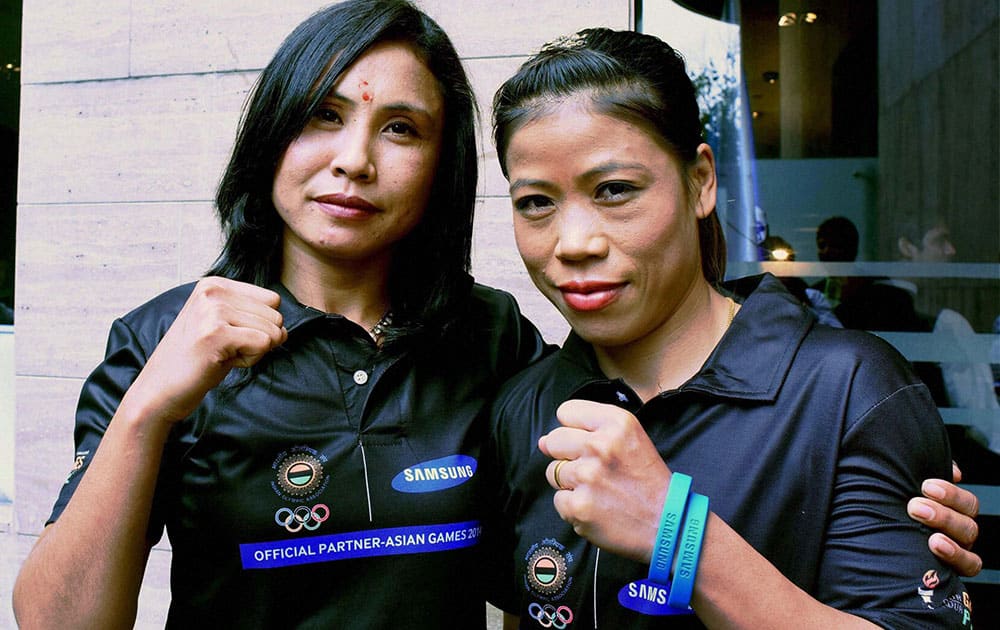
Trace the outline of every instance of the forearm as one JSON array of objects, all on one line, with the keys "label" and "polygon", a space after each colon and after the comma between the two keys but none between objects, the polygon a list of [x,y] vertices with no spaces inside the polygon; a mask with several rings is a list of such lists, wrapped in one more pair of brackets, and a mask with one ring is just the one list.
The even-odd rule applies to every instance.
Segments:
[{"label": "forearm", "polygon": [[137,409],[123,401],[71,500],[57,522],[47,527],[24,563],[15,585],[13,602],[16,616],[21,628],[82,627],[131,627],[135,620],[137,598],[148,554],[147,530],[160,462],[169,427],[151,422]]},{"label": "forearm", "polygon": [[715,514],[709,515],[692,601],[692,606],[700,619],[708,628],[845,628],[872,628],[876,626],[867,621],[822,604],[791,582],[737,533]]}]

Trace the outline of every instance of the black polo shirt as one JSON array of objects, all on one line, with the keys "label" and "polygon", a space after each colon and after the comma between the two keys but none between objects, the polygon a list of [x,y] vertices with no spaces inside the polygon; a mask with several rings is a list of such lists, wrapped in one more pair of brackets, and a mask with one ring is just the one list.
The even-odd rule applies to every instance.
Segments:
[{"label": "black polo shirt", "polygon": [[492,456],[505,465],[506,476],[498,481],[503,525],[497,529],[497,556],[508,559],[492,601],[521,616],[522,627],[611,628],[702,627],[696,618],[644,616],[624,606],[618,598],[630,584],[647,577],[648,567],[598,550],[577,535],[556,513],[544,472],[549,460],[536,448],[538,438],[556,427],[555,410],[566,399],[581,398],[622,405],[635,413],[672,470],[693,476],[692,491],[709,496],[712,509],[798,586],[825,603],[891,628],[961,627],[968,619],[964,588],[954,573],[927,550],[929,530],[907,517],[906,504],[927,477],[950,478],[950,457],[945,430],[925,386],[914,375],[905,360],[884,342],[863,332],[838,330],[815,324],[812,316],[769,275],[749,282],[751,291],[725,336],[699,372],[682,386],[642,403],[625,382],[608,380],[599,369],[591,347],[573,334],[559,352],[528,368],[504,387],[493,409]]},{"label": "black polo shirt", "polygon": [[[365,330],[345,318],[300,305],[282,286],[275,286],[289,339],[251,371],[234,371],[221,386],[211,391],[193,415],[176,427],[166,446],[154,502],[150,538],[157,540],[165,527],[172,546],[170,627],[283,628],[475,628],[486,623],[478,560],[481,519],[480,449],[486,433],[486,411],[500,383],[544,352],[537,330],[521,316],[511,295],[476,285],[453,335],[430,348],[404,353],[379,352]],[[105,359],[84,384],[77,412],[76,441],[79,469],[70,475],[51,514],[55,521],[71,497],[122,397],[192,291],[191,284],[163,294],[113,323]]]}]

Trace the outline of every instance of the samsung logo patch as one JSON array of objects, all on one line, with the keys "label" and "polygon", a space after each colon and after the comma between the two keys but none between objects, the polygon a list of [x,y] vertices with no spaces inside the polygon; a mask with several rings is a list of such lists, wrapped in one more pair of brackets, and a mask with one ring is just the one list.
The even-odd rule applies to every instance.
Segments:
[{"label": "samsung logo patch", "polygon": [[452,455],[441,458],[420,463],[405,469],[395,476],[392,482],[392,487],[398,491],[409,493],[422,493],[438,491],[453,487],[462,484],[473,476],[477,468],[477,461],[472,457],[464,455]]}]

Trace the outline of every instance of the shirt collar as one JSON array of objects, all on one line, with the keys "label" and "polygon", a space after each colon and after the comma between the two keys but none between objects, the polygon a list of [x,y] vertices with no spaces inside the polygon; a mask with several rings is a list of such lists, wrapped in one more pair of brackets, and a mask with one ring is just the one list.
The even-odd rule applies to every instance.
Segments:
[{"label": "shirt collar", "polygon": [[285,328],[289,333],[295,329],[314,320],[326,317],[327,313],[300,303],[280,281],[274,281],[268,288],[278,293],[281,299],[278,309],[282,316]]},{"label": "shirt collar", "polygon": [[[769,273],[751,278],[740,279],[737,290],[749,292],[731,325],[700,371],[677,390],[661,394],[666,396],[685,391],[698,391],[721,397],[758,401],[774,401],[791,366],[796,351],[815,320],[801,304],[785,290],[780,281]],[[595,378],[603,378],[592,347],[571,331],[561,351],[563,357]]]}]

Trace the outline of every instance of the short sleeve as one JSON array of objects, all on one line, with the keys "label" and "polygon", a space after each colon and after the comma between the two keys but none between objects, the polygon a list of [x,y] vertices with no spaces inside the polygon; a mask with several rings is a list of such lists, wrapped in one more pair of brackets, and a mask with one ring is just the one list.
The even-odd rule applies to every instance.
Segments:
[{"label": "short sleeve", "polygon": [[[87,378],[82,388],[77,407],[74,434],[75,450],[74,461],[47,522],[51,523],[59,518],[82,479],[124,395],[146,363],[147,354],[135,334],[123,320],[117,319],[111,326],[104,359]],[[150,524],[151,540],[158,540],[163,525],[155,517]]]},{"label": "short sleeve", "polygon": [[906,507],[909,497],[918,496],[921,480],[929,477],[950,478],[950,457],[946,433],[925,386],[906,385],[876,404],[845,431],[836,476],[831,514],[821,566],[817,597],[823,602],[888,628],[958,628],[971,626],[968,595],[957,575],[933,556],[926,544],[931,531],[908,517]]}]

